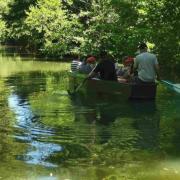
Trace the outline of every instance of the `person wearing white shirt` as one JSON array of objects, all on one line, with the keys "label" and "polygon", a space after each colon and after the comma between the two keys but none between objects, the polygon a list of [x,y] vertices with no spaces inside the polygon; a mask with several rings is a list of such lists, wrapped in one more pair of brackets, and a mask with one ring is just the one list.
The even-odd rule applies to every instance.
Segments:
[{"label": "person wearing white shirt", "polygon": [[146,43],[141,43],[138,47],[140,51],[140,54],[136,56],[135,60],[134,61],[134,71],[138,70],[137,71],[138,73],[137,82],[144,83],[142,82],[147,83],[145,82],[151,83],[155,82],[156,79],[159,80],[159,64],[156,55],[153,54],[147,51],[148,48],[147,47]]}]

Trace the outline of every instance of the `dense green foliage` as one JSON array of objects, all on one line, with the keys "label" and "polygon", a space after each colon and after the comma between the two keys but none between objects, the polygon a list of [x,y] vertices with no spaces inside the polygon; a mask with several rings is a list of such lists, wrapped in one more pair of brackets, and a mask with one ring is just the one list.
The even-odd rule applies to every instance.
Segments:
[{"label": "dense green foliage", "polygon": [[[152,29],[152,37],[151,37],[156,46],[156,49],[159,55],[159,57],[162,61],[162,63],[165,63],[174,67],[178,64],[180,64],[180,35],[179,31],[180,27],[180,20],[179,22],[180,14],[180,1],[176,0],[169,1],[167,0],[163,0],[155,2],[151,0],[149,4],[150,4],[148,10],[148,23],[149,25]],[[158,8],[158,13],[157,11]]]},{"label": "dense green foliage", "polygon": [[24,22],[27,16],[26,14],[26,10],[28,10],[30,5],[31,5],[35,4],[36,0],[9,0],[8,6],[9,8],[9,12],[4,15],[4,19],[7,25],[8,31],[7,30],[8,37],[7,35],[7,40],[13,42],[18,43],[21,45],[25,45],[27,44],[29,39],[28,36],[27,27],[25,23]]},{"label": "dense green foliage", "polygon": [[12,0],[5,2],[1,0],[0,3],[1,10],[0,11],[0,39],[4,41],[4,39],[23,44],[25,46],[49,56],[55,56],[59,57],[75,53],[84,55],[89,54],[93,54],[98,55],[101,50],[104,49],[108,51],[118,60],[124,55],[135,55],[137,44],[140,41],[145,41],[149,43],[151,50],[157,53],[160,62],[164,65],[171,65],[176,66],[180,63],[179,59],[180,55],[179,51],[180,47],[179,32],[180,2],[177,0],[168,1],[168,0],[111,0],[69,0],[65,1],[61,0],[32,0],[28,1]]},{"label": "dense green foliage", "polygon": [[76,34],[79,30],[78,31],[79,24],[78,24],[76,16],[74,14],[68,15],[67,10],[63,10],[62,3],[58,0],[53,0],[49,1],[45,0],[38,0],[38,2],[36,6],[31,6],[30,8],[30,12],[27,12],[28,17],[26,18],[25,22],[29,29],[29,34],[31,38],[36,44],[41,45],[42,50],[47,54],[52,56],[56,55],[58,56],[62,55],[67,54],[73,49],[73,43],[75,42],[75,38]]},{"label": "dense green foliage", "polygon": [[6,36],[6,30],[7,32],[6,26],[6,22],[5,22],[3,17],[9,12],[9,8],[8,5],[10,1],[10,0],[5,1],[1,0],[0,1],[0,41],[4,40]]}]

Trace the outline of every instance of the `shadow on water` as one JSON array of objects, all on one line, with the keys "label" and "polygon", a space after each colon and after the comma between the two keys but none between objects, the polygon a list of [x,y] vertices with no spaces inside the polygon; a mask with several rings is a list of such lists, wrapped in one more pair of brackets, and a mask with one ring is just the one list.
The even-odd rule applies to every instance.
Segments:
[{"label": "shadow on water", "polygon": [[[153,149],[158,149],[159,135],[160,113],[159,113],[156,105],[156,101],[130,101],[123,102],[119,99],[116,103],[111,96],[99,96],[99,100],[96,95],[96,100],[91,97],[84,97],[80,95],[72,98],[72,103],[80,109],[81,107],[87,109],[91,110],[90,112],[82,114],[87,123],[91,124],[95,123],[99,129],[99,135],[101,143],[106,143],[113,135],[113,128],[119,125],[119,133],[122,128],[126,128],[124,123],[129,124],[128,128],[132,128],[132,130],[135,130],[140,139],[135,139],[136,143],[136,147],[146,148]],[[79,114],[80,113],[76,113],[75,120],[77,121],[80,119]],[[117,141],[124,141],[124,139],[120,139]]]},{"label": "shadow on water", "polygon": [[[71,98],[72,105],[79,109],[75,111],[75,118],[76,124],[83,120],[87,123],[89,128],[88,133],[92,137],[91,142],[87,143],[88,148],[97,155],[91,159],[91,163],[114,167],[119,166],[124,166],[125,168],[128,163],[132,167],[137,168],[141,166],[140,164],[145,161],[150,161],[155,163],[160,150],[160,114],[155,101],[122,101],[116,97],[116,101],[111,97],[107,96],[103,96],[92,98],[92,96],[88,96],[76,95]],[[102,179],[106,177],[105,173],[102,169],[102,176],[97,171],[97,179]],[[130,178],[132,177],[128,170],[132,168],[126,168],[127,173],[126,176]],[[79,112],[83,109],[87,111],[83,113]],[[119,174],[123,174],[121,170]],[[121,178],[121,175],[116,177]]]}]

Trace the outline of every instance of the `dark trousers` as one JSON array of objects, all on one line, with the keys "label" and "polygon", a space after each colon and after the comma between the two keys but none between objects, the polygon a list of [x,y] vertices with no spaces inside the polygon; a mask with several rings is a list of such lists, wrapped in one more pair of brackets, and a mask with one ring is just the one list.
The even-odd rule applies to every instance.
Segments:
[{"label": "dark trousers", "polygon": [[147,82],[143,81],[137,76],[135,76],[132,81],[137,84],[155,84],[155,82],[151,81],[153,82]]}]

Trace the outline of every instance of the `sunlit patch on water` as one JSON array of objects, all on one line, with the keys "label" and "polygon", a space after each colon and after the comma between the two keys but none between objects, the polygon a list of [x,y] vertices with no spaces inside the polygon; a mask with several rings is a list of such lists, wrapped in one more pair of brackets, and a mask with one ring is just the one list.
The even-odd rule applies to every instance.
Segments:
[{"label": "sunlit patch on water", "polygon": [[28,126],[29,128],[29,124],[31,127],[34,118],[35,118],[34,114],[33,114],[27,101],[24,99],[19,98],[19,96],[15,94],[11,94],[8,98],[8,101],[10,109],[15,113],[17,122],[17,125],[22,126]]},{"label": "sunlit patch on water", "polygon": [[38,119],[33,113],[32,114],[31,108],[27,101],[24,99],[20,99],[18,95],[14,94],[11,94],[8,99],[10,109],[13,111],[16,116],[16,123],[14,127],[21,130],[13,136],[18,141],[22,142],[27,143],[30,145],[25,155],[18,155],[17,158],[18,159],[25,161],[26,163],[45,166],[50,167],[55,167],[58,165],[48,162],[46,160],[48,156],[52,154],[63,150],[61,146],[54,143],[41,142],[41,140],[47,139],[48,141],[48,137],[53,136],[54,134],[53,130],[49,129],[46,129],[44,126],[43,128],[37,123]]},{"label": "sunlit patch on water", "polygon": [[29,144],[32,146],[28,149],[28,150],[27,154],[23,155],[21,155],[17,156],[17,158],[24,161],[29,164],[41,165],[47,167],[57,167],[57,165],[49,162],[47,162],[47,159],[51,154],[62,151],[62,147],[53,143],[46,143],[33,140],[33,142]]},{"label": "sunlit patch on water", "polygon": [[166,160],[161,162],[157,168],[159,169],[159,175],[160,173],[159,179],[162,180],[166,179],[179,180],[180,178],[180,159],[173,159],[175,160],[171,159],[173,160]]},{"label": "sunlit patch on water", "polygon": [[53,91],[52,94],[53,95],[67,96],[69,96],[68,92],[66,91],[68,90],[63,90],[59,91],[55,90],[57,91]]}]

